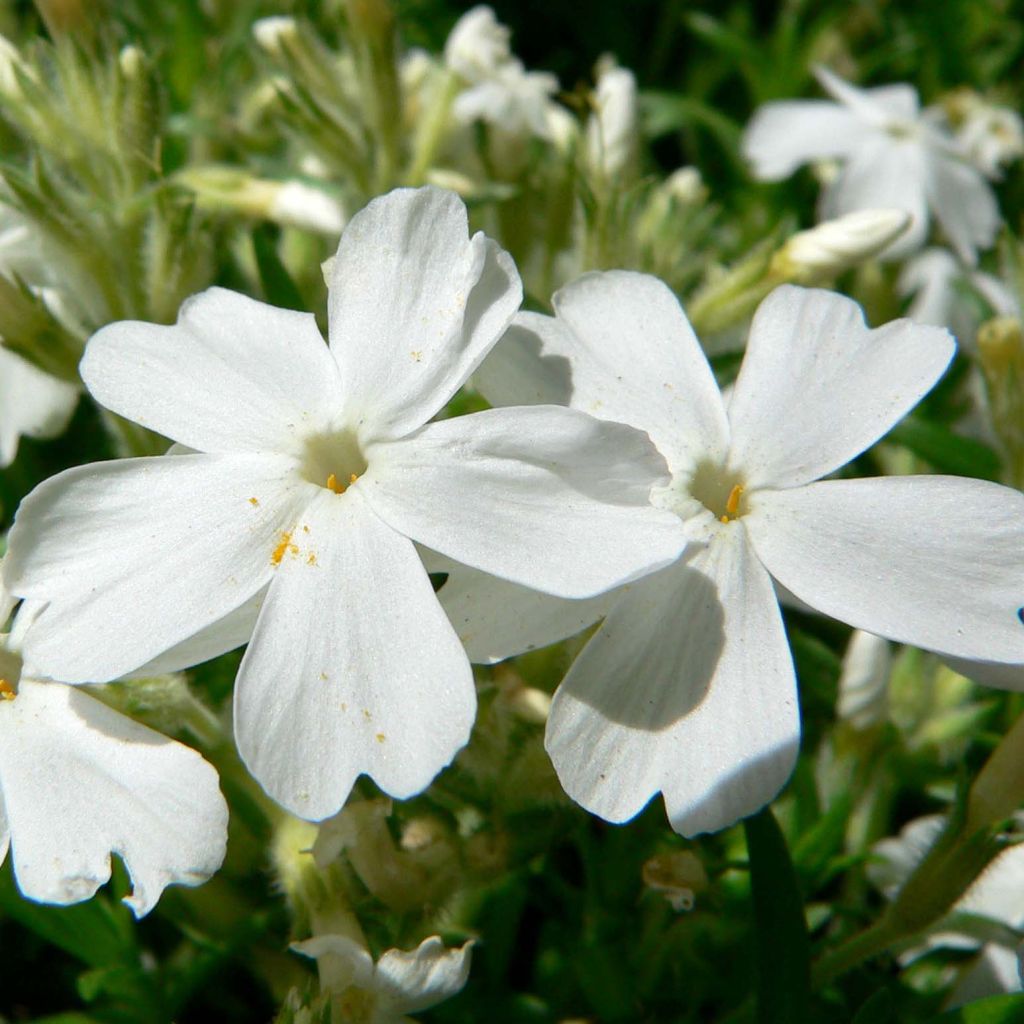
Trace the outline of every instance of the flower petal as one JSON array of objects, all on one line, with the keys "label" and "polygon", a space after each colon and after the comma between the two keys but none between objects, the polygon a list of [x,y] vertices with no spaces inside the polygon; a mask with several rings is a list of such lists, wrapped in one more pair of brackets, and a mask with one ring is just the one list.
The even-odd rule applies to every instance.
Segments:
[{"label": "flower petal", "polygon": [[[675,473],[691,468],[700,457],[716,458],[725,455],[729,430],[722,399],[708,362],[678,300],[665,284],[653,276],[626,271],[589,273],[556,293],[553,300],[557,318],[522,313],[501,343],[505,371],[513,361],[512,381],[540,386],[520,397],[542,401],[568,388],[567,405],[600,418],[625,423],[648,433]],[[515,398],[507,382],[496,381],[492,391],[486,372],[481,386],[480,373],[475,380],[493,405],[495,398]]]},{"label": "flower petal", "polygon": [[973,267],[977,262],[977,249],[987,249],[992,246],[1002,221],[995,195],[991,187],[975,168],[954,158],[937,155],[929,164],[927,183],[928,201],[952,246],[963,260]]},{"label": "flower petal", "polygon": [[1024,623],[1018,613],[1024,602],[1024,494],[998,485],[971,479],[935,476],[825,481],[801,488],[752,494],[746,523],[758,554],[772,575],[804,601],[827,615],[890,639],[963,658],[1024,663]]},{"label": "flower petal", "polygon": [[150,912],[167,884],[200,885],[221,865],[225,850],[228,812],[213,768],[194,751],[122,716],[82,691],[61,684],[38,682],[22,677],[16,698],[0,705],[0,780],[12,843],[14,868],[20,890],[31,899],[64,905],[90,898],[110,876],[110,852],[120,855],[132,879],[133,891],[125,900],[137,917]]},{"label": "flower petal", "polygon": [[45,373],[18,355],[5,349],[0,344],[0,468],[10,465],[16,456],[20,436],[47,438],[55,436],[64,430],[74,410],[78,396],[78,390],[70,384]]},{"label": "flower petal", "polygon": [[480,232],[470,240],[465,207],[456,194],[429,187],[418,189],[399,189],[372,201],[346,225],[331,271],[329,307],[331,349],[339,365],[346,390],[346,411],[353,423],[359,422],[363,441],[404,435],[428,421],[454,394],[506,328],[522,299],[521,282],[510,256]]},{"label": "flower petal", "polygon": [[916,138],[898,139],[886,133],[873,132],[865,135],[837,178],[821,195],[819,219],[828,220],[856,211],[868,209],[899,209],[911,214],[911,224],[882,255],[886,259],[900,259],[920,248],[926,237],[929,223],[926,199],[928,177],[932,153]]},{"label": "flower petal", "polygon": [[394,529],[455,560],[508,580],[562,597],[590,597],[672,562],[684,545],[683,526],[678,517],[649,506],[650,488],[664,479],[664,462],[644,435],[625,425],[600,421],[570,409],[536,406],[491,410],[427,425],[410,438],[377,446],[367,455],[371,467],[359,483],[373,507]]},{"label": "flower petal", "polygon": [[444,573],[448,576],[438,592],[438,597],[471,661],[478,664],[491,664],[559,641],[576,634],[606,615],[619,596],[617,589],[590,599],[571,600],[555,597],[515,584],[461,564],[425,549],[422,553],[428,571]]},{"label": "flower petal", "polygon": [[240,670],[235,692],[235,733],[242,759],[271,796],[291,812],[310,821],[326,818],[340,810],[358,774],[366,772],[389,794],[403,799],[422,791],[467,741],[475,712],[475,694],[469,662],[435,596],[428,577],[411,542],[383,524],[364,501],[358,485],[340,496],[326,491],[309,507],[269,590]]},{"label": "flower petal", "polygon": [[191,448],[209,452],[300,452],[306,437],[335,427],[342,406],[342,389],[337,368],[311,314],[280,309],[221,288],[211,288],[184,302],[175,325],[163,326],[128,320],[106,326],[90,339],[81,366],[81,376],[95,399],[112,411]]},{"label": "flower petal", "polygon": [[868,129],[854,113],[837,103],[819,100],[770,102],[759,108],[743,133],[741,148],[744,158],[751,163],[754,176],[761,181],[778,181],[787,177],[804,164],[824,159],[849,157],[862,142]]},{"label": "flower petal", "polygon": [[878,440],[932,388],[954,355],[955,343],[947,331],[900,319],[875,330],[868,330],[858,304],[829,291],[782,286],[765,298],[755,315],[746,354],[728,407],[733,439],[730,461],[745,472],[747,487],[791,487],[804,484],[840,467]]},{"label": "flower petal", "polygon": [[767,804],[787,781],[798,755],[799,719],[793,666],[771,582],[736,523],[687,560],[632,586],[584,649],[554,696],[545,743],[565,790],[576,802],[609,821],[622,822],[637,814],[656,792],[662,791],[672,827],[685,836],[721,829]]},{"label": "flower petal", "polygon": [[472,940],[457,949],[446,949],[440,936],[431,936],[422,941],[416,949],[410,951],[389,949],[381,956],[376,968],[376,986],[382,994],[390,997],[394,1010],[400,1013],[411,1013],[425,1010],[460,992],[465,985],[469,975]]},{"label": "flower petal", "polygon": [[820,64],[813,69],[819,83],[835,100],[857,114],[864,122],[881,126],[893,118],[908,120],[916,119],[919,108],[918,94],[912,86],[900,83],[867,89],[863,89],[843,79]]},{"label": "flower petal", "polygon": [[269,580],[283,532],[290,531],[316,488],[298,479],[289,459],[264,455],[199,455],[104,462],[71,469],[45,482],[23,501],[10,535],[10,549],[4,564],[5,584],[18,596],[49,602],[25,637],[24,653],[31,672],[68,682],[104,681],[120,677],[189,638],[242,605]]}]

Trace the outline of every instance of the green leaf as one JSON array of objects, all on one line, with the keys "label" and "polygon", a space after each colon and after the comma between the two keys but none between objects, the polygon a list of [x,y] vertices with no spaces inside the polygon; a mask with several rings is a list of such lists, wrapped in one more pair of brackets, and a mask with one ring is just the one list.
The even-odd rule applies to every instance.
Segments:
[{"label": "green leaf", "polygon": [[861,1005],[850,1024],[890,1024],[893,1020],[893,999],[889,989],[883,988],[875,992]]},{"label": "green leaf", "polygon": [[252,235],[253,245],[262,287],[266,301],[276,306],[304,312],[306,306],[299,290],[277,253],[276,244],[278,232],[272,226],[263,224],[253,229]]},{"label": "green leaf", "polygon": [[1024,1024],[1024,995],[1006,995],[992,997],[974,1002],[934,1018],[931,1024]]},{"label": "green leaf", "polygon": [[757,1024],[803,1024],[808,1018],[810,986],[810,951],[802,899],[785,839],[770,810],[767,806],[756,815],[745,820],[744,825],[749,853],[755,923],[757,971]]},{"label": "green leaf", "polygon": [[996,452],[983,442],[957,434],[945,426],[917,417],[911,417],[898,424],[890,433],[886,439],[900,443],[940,472],[998,481],[1000,474],[1000,459]]},{"label": "green leaf", "polygon": [[0,910],[26,928],[92,967],[103,967],[115,963],[132,963],[138,960],[128,908],[113,904],[102,892],[86,902],[66,907],[47,906],[31,902],[22,897],[15,887],[9,865],[0,874]]}]

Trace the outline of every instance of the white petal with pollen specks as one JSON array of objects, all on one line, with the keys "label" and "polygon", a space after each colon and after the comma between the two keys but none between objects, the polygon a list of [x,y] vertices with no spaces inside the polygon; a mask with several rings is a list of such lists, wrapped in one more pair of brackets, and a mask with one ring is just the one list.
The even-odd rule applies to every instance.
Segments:
[{"label": "white petal with pollen specks", "polygon": [[389,794],[404,799],[424,789],[468,739],[475,712],[475,694],[470,666],[411,542],[382,523],[361,497],[362,482],[340,496],[324,490],[307,510],[269,590],[240,670],[235,692],[235,736],[245,764],[273,798],[294,813],[311,821],[326,818],[340,810],[358,774],[366,772]]},{"label": "white petal with pollen specks", "polygon": [[335,427],[343,396],[338,371],[312,314],[283,310],[221,288],[211,288],[184,302],[176,325],[162,326],[127,320],[106,326],[90,339],[81,366],[82,377],[94,398],[110,410],[192,448],[210,452],[290,452],[300,456],[304,437]]},{"label": "white petal with pollen specks", "polygon": [[409,438],[368,451],[370,469],[360,482],[376,512],[396,530],[456,560],[517,583],[563,597],[590,597],[675,560],[684,545],[683,527],[678,517],[649,505],[650,487],[664,479],[665,463],[644,434],[624,425],[601,421],[569,409],[547,406],[492,410],[430,424]]},{"label": "white petal with pollen specks", "polygon": [[853,113],[837,103],[821,100],[771,102],[760,107],[745,130],[742,141],[743,156],[753,165],[754,174],[759,180],[776,181],[787,177],[802,165],[816,160],[849,157],[862,142],[868,130],[864,123]]},{"label": "white petal with pollen specks", "polygon": [[422,553],[428,571],[448,574],[438,593],[438,597],[472,662],[479,664],[494,663],[519,654],[555,643],[580,632],[605,615],[621,594],[618,589],[589,599],[571,600],[554,597],[510,582],[453,561],[425,549]]},{"label": "white petal with pollen specks", "polygon": [[426,188],[394,191],[370,204],[347,224],[331,272],[329,305],[331,349],[339,364],[347,395],[347,411],[363,440],[400,437],[425,423],[449,400],[504,331],[522,300],[521,282],[510,256],[480,232],[470,240],[465,206],[454,193]]},{"label": "white petal with pollen specks", "polygon": [[128,460],[73,468],[45,482],[23,502],[10,535],[11,549],[4,563],[5,583],[15,595],[49,602],[26,637],[24,651],[30,673],[69,682],[107,681],[132,671],[238,608],[270,580],[273,554],[284,531],[291,530],[311,495],[323,490],[296,479],[289,459],[267,455],[183,455],[175,457]]},{"label": "white petal with pollen specks", "polygon": [[28,898],[64,905],[89,898],[110,876],[110,852],[120,855],[132,879],[133,891],[126,901],[138,917],[150,911],[168,884],[199,885],[221,865],[226,845],[227,808],[218,788],[216,771],[194,751],[124,717],[75,687],[21,678],[16,698],[0,703],[0,783],[18,886]]},{"label": "white petal with pollen specks", "polygon": [[760,559],[781,583],[809,605],[841,621],[897,641],[964,658],[1024,663],[1024,625],[1018,611],[1024,603],[1024,494],[998,485],[971,479],[936,476],[825,481],[792,490],[758,492],[750,496],[750,511],[744,519]]},{"label": "white petal with pollen specks", "polygon": [[588,274],[560,290],[553,298],[557,319],[521,316],[517,321],[520,331],[533,331],[533,340],[521,334],[517,340],[523,353],[539,351],[547,366],[568,368],[569,398],[566,404],[600,418],[625,423],[647,432],[675,473],[693,466],[698,458],[725,454],[729,435],[724,405],[708,362],[677,299],[667,286],[652,276],[623,271]]},{"label": "white petal with pollen specks", "polygon": [[946,330],[899,320],[872,331],[866,327],[860,307],[849,299],[823,290],[781,286],[768,295],[755,314],[746,354],[728,406],[732,435],[731,463],[743,469],[747,488],[759,486],[790,487],[813,480],[840,467],[878,440],[930,390],[953,357],[956,343]]},{"label": "white petal with pollen specks", "polygon": [[547,726],[546,745],[566,792],[584,807],[612,822],[628,821],[660,790],[673,828],[685,836],[723,828],[768,803],[785,783],[795,764],[799,739],[799,719],[793,667],[772,585],[736,523],[687,560],[632,586],[584,649],[556,693]]},{"label": "white petal with pollen specks", "polygon": [[0,467],[5,467],[14,461],[20,436],[47,438],[55,436],[64,430],[74,410],[79,389],[40,370],[23,358],[5,349],[0,344]]}]

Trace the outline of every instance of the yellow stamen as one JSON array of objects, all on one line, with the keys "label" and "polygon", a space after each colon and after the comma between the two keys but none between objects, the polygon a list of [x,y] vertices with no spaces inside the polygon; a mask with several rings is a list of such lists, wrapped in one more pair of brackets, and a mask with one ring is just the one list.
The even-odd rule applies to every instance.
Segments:
[{"label": "yellow stamen", "polygon": [[272,554],[271,559],[273,565],[278,566],[281,562],[286,553],[298,554],[299,549],[292,541],[292,531],[282,531],[280,541]]},{"label": "yellow stamen", "polygon": [[337,494],[343,494],[345,489],[342,485],[340,485],[335,474],[332,473],[327,477],[326,488]]},{"label": "yellow stamen", "polygon": [[14,700],[16,696],[16,692],[9,682],[5,678],[0,678],[0,699],[7,700],[7,701]]},{"label": "yellow stamen", "polygon": [[349,485],[356,483],[358,479],[358,475],[355,473],[351,473],[349,479]]},{"label": "yellow stamen", "polygon": [[726,503],[726,511],[720,518],[720,522],[724,523],[728,523],[730,519],[737,516],[739,512],[739,504],[744,488],[742,485],[737,484],[733,486]]}]

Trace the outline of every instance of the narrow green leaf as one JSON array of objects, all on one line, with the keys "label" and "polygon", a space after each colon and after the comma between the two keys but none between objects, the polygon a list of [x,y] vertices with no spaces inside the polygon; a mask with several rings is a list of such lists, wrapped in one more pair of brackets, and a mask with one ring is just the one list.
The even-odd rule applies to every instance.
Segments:
[{"label": "narrow green leaf", "polygon": [[745,820],[744,825],[749,853],[756,934],[757,982],[757,1024],[803,1024],[808,1018],[810,983],[810,952],[802,899],[785,839],[770,810],[767,806],[756,815]]},{"label": "narrow green leaf", "polygon": [[986,998],[933,1018],[932,1024],[1024,1024],[1024,995],[1015,994]]},{"label": "narrow green leaf", "polygon": [[1000,461],[996,452],[983,442],[957,434],[943,425],[917,417],[909,417],[899,424],[888,434],[888,439],[900,443],[941,472],[990,480],[998,480],[1000,473]]},{"label": "narrow green leaf", "polygon": [[893,999],[889,989],[883,988],[875,992],[861,1005],[850,1024],[893,1024]]},{"label": "narrow green leaf", "polygon": [[278,255],[276,248],[277,231],[271,225],[261,225],[253,229],[252,235],[253,245],[259,273],[266,301],[276,306],[301,311],[305,310],[305,304],[297,286]]}]

